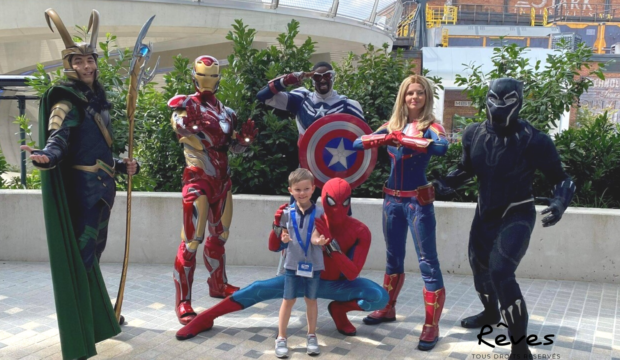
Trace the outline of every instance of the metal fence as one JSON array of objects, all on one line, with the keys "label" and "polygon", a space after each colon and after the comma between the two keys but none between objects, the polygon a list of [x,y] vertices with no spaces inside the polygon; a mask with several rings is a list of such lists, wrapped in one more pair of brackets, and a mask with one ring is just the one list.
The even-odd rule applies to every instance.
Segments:
[{"label": "metal fence", "polygon": [[548,23],[565,22],[620,22],[620,6],[616,5],[590,4],[582,6],[569,6],[569,4],[562,3],[549,7],[544,10],[548,12]]},{"label": "metal fence", "polygon": [[345,18],[394,34],[403,13],[403,9],[402,0],[228,0],[224,1],[208,0],[184,0],[207,5],[213,5],[232,8],[241,7],[245,5],[258,5],[265,9],[275,10],[284,8],[291,9],[307,10],[308,12],[331,18]]}]

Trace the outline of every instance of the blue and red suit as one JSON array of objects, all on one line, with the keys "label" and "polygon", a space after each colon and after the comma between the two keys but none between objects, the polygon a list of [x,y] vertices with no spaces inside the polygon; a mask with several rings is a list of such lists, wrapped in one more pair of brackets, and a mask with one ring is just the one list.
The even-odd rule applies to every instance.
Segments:
[{"label": "blue and red suit", "polygon": [[[281,76],[271,81],[257,93],[257,100],[276,109],[285,110],[294,114],[297,127],[299,133],[298,146],[308,127],[321,118],[327,115],[339,113],[350,114],[366,122],[364,117],[362,108],[359,102],[337,93],[333,88],[333,76],[329,76],[329,90],[323,94],[316,90],[312,92],[304,87],[299,87],[289,92],[285,91],[288,86],[301,85],[304,74],[302,71]],[[320,194],[320,190],[318,186],[312,197],[312,201],[316,202]],[[295,201],[291,195],[290,202]]]},{"label": "blue and red suit", "polygon": [[[329,312],[333,319],[339,332],[348,335],[355,335],[356,329],[347,318],[347,311],[371,311],[383,308],[389,299],[386,291],[373,281],[359,277],[370,248],[371,234],[367,226],[358,220],[348,216],[350,205],[351,187],[345,180],[338,178],[328,180],[322,190],[322,202],[324,206],[324,215],[316,219],[316,230],[331,241],[324,249],[324,261],[325,269],[321,274],[318,297],[333,300],[328,307]],[[244,309],[264,300],[282,298],[284,290],[284,276],[278,276],[271,279],[255,282],[245,288],[239,290],[209,309],[202,312],[187,325],[177,332],[176,337],[180,340],[190,339],[203,331],[211,329],[216,318],[226,314]],[[282,212],[288,204],[284,204],[276,213],[274,224],[276,225],[270,236],[268,248],[272,251],[279,251],[283,248],[278,229]],[[304,297],[303,287],[297,294],[298,297]]]},{"label": "blue and red suit", "polygon": [[426,322],[420,341],[435,344],[439,333],[437,325],[445,297],[444,285],[436,250],[436,223],[433,204],[434,198],[434,188],[427,180],[425,171],[432,155],[444,156],[448,148],[448,144],[443,127],[435,122],[423,131],[417,129],[417,121],[406,125],[402,131],[389,132],[386,124],[373,134],[360,137],[354,143],[353,148],[360,150],[386,145],[391,162],[391,170],[390,175],[384,187],[383,222],[383,230],[386,243],[387,263],[383,286],[388,292],[390,298],[386,308],[374,312],[364,319],[365,324],[373,325],[382,322],[395,320],[395,303],[404,282],[404,262],[406,249],[407,229],[411,232],[424,284],[424,296],[426,307]]}]

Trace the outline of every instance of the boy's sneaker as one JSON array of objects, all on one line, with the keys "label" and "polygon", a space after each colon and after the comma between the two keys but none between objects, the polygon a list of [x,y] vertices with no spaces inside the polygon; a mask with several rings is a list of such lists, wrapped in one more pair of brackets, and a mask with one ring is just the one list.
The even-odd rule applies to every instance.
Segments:
[{"label": "boy's sneaker", "polygon": [[320,354],[320,349],[318,344],[318,340],[315,334],[308,334],[307,337],[307,354],[312,355],[316,355]]},{"label": "boy's sneaker", "polygon": [[289,350],[287,346],[287,340],[286,338],[278,337],[275,342],[275,355],[279,358],[284,358],[288,357]]}]

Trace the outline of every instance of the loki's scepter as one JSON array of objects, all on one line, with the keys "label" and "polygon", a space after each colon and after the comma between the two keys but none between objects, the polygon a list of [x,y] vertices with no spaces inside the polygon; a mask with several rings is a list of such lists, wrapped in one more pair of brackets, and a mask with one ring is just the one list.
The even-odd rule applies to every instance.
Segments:
[{"label": "loki's scepter", "polygon": [[[146,74],[146,65],[152,53],[152,42],[147,45],[142,42],[155,16],[154,14],[143,26],[138,36],[133,52],[129,70],[130,82],[127,97],[127,115],[129,128],[128,145],[128,157],[131,162],[133,158],[134,118],[139,88],[153,79],[156,70],[159,64],[159,59],[150,74]],[[118,293],[114,309],[117,320],[120,320],[121,309],[124,293],[129,255],[130,241],[131,217],[131,203],[132,175],[128,175],[127,194],[126,240],[122,271],[121,276]]]}]

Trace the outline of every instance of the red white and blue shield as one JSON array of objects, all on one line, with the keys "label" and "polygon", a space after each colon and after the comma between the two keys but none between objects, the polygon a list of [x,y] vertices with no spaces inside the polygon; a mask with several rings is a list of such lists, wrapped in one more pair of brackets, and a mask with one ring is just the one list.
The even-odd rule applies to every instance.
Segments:
[{"label": "red white and blue shield", "polygon": [[377,153],[377,148],[358,151],[353,149],[353,142],[362,135],[372,134],[372,130],[364,121],[352,115],[346,114],[330,114],[319,119],[310,125],[299,142],[299,154],[301,166],[311,171],[315,177],[317,186],[321,187],[329,180],[336,177],[344,179],[354,188],[363,183],[368,177],[376,165]]}]

